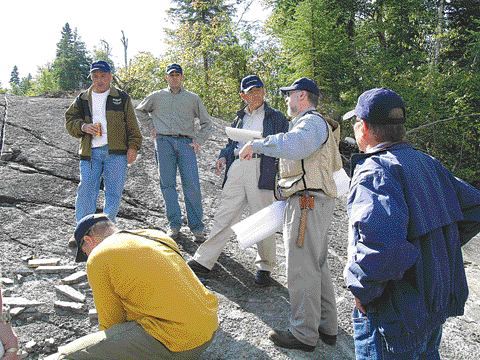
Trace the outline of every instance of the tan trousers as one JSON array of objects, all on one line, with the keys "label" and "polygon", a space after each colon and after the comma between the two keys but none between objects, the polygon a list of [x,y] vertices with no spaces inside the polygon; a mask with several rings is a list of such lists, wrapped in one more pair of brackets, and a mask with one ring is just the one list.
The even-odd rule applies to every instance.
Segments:
[{"label": "tan trousers", "polygon": [[198,359],[200,355],[210,344],[212,340],[192,350],[181,352],[173,352],[169,350],[159,341],[150,335],[137,323],[132,321],[115,325],[106,330],[87,335],[59,348],[59,352],[46,358],[50,360],[57,359],[64,359],[81,360],[86,359],[131,360],[168,359],[183,360]]},{"label": "tan trousers", "polygon": [[[227,179],[222,192],[222,196],[219,207],[215,215],[213,226],[208,238],[196,251],[194,258],[197,262],[211,270],[234,231],[229,228],[239,221],[243,211],[247,205],[252,214],[270,205],[274,199],[272,190],[262,190],[258,189],[258,181],[260,174],[260,158],[254,158],[250,160],[235,160],[229,169]],[[257,256],[255,261],[256,269],[261,270],[272,271],[275,264],[276,256],[276,249],[274,236],[270,236],[257,244]]]},{"label": "tan trousers", "polygon": [[298,247],[296,243],[301,213],[298,195],[293,195],[288,199],[285,214],[283,235],[286,258],[287,284],[289,293],[291,312],[289,329],[296,338],[306,344],[316,346],[319,336],[318,329],[329,335],[337,335],[338,330],[335,294],[327,259],[328,247],[328,233],[333,215],[335,199],[329,197],[322,192],[310,192],[314,197],[314,210],[308,210],[306,231],[303,247]]}]

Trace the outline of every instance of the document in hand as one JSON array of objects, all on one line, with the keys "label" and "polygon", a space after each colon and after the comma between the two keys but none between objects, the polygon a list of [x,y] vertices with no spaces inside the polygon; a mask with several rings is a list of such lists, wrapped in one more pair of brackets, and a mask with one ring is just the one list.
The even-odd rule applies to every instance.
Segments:
[{"label": "document in hand", "polygon": [[281,230],[283,226],[284,210],[286,205],[286,201],[275,201],[269,206],[251,215],[245,219],[231,227],[237,236],[240,248],[245,249]]},{"label": "document in hand", "polygon": [[229,127],[225,127],[225,131],[228,137],[233,140],[238,142],[245,143],[249,141],[254,139],[258,139],[262,138],[262,133],[259,131],[248,130],[236,128]]},{"label": "document in hand", "polygon": [[349,176],[348,176],[343,168],[333,173],[333,179],[336,185],[337,189],[337,197],[339,197],[347,194],[349,190],[350,180]]}]

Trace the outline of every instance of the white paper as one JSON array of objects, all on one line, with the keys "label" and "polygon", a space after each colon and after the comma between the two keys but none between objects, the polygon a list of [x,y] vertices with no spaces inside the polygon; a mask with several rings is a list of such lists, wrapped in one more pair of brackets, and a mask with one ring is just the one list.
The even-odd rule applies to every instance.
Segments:
[{"label": "white paper", "polygon": [[233,140],[238,142],[245,143],[254,139],[258,139],[262,138],[262,134],[260,131],[256,131],[236,128],[229,127],[225,127],[225,131],[228,137]]},{"label": "white paper", "polygon": [[245,219],[231,227],[237,236],[240,248],[245,249],[283,229],[284,210],[286,206],[286,201],[275,201],[269,206],[251,215]]},{"label": "white paper", "polygon": [[333,178],[337,188],[337,197],[342,196],[348,193],[349,190],[350,180],[349,176],[348,176],[343,168],[333,173]]}]

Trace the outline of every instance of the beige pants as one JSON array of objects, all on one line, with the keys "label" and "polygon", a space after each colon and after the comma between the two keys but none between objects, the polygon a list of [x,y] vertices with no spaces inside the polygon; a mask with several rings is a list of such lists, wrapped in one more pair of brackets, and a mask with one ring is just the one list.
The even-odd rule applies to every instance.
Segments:
[{"label": "beige pants", "polygon": [[[208,238],[196,251],[194,258],[197,262],[209,269],[213,268],[214,265],[228,241],[233,234],[230,227],[239,221],[243,211],[247,205],[252,214],[270,205],[274,199],[272,190],[262,190],[258,189],[258,181],[260,174],[260,158],[254,158],[250,160],[235,160],[229,169],[227,179],[222,192],[222,196],[219,207],[215,215],[212,229]],[[257,256],[255,262],[257,270],[272,271],[275,264],[276,256],[276,249],[274,236],[270,236],[257,244]]]},{"label": "beige pants", "polygon": [[287,270],[287,284],[289,293],[291,313],[290,318],[290,330],[295,337],[306,344],[316,346],[319,336],[318,330],[329,335],[337,335],[338,330],[335,294],[327,259],[328,247],[328,233],[333,215],[335,199],[329,197],[322,192],[310,192],[314,197],[314,210],[308,210],[306,230],[304,244],[301,248],[296,245],[298,234],[301,212],[298,194],[289,197],[285,211],[284,228],[283,232]]},{"label": "beige pants", "polygon": [[173,352],[169,350],[159,341],[150,335],[137,323],[132,321],[115,325],[104,331],[100,331],[80,338],[64,346],[60,347],[58,353],[50,356],[44,360],[63,359],[81,360],[86,359],[105,359],[126,360],[173,359],[183,360],[198,359],[200,355],[210,344],[212,340],[192,350],[181,352]]}]

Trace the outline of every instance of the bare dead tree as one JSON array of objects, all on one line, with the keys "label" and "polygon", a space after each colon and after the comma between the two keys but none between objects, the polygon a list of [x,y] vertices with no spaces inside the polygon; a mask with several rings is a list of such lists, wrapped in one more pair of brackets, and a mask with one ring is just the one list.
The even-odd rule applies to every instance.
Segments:
[{"label": "bare dead tree", "polygon": [[128,39],[127,39],[123,30],[121,30],[122,36],[121,41],[123,45],[124,49],[124,61],[125,67],[127,70],[128,66],[128,60],[127,53],[128,43]]}]

